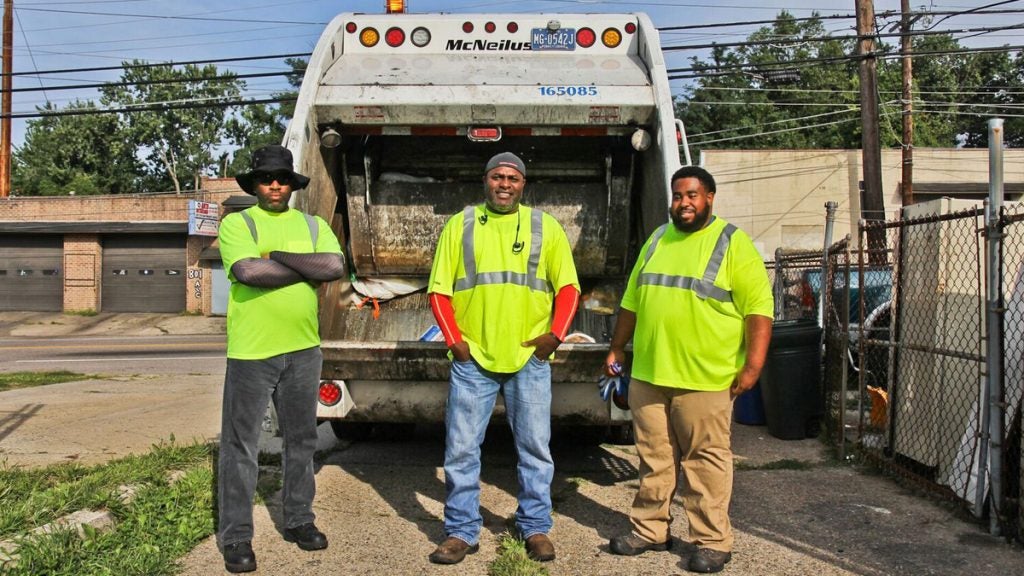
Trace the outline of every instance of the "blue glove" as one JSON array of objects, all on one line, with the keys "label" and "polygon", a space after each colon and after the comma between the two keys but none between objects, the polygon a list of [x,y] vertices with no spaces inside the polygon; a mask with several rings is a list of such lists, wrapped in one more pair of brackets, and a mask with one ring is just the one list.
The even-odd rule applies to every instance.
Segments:
[{"label": "blue glove", "polygon": [[613,394],[622,399],[627,398],[629,382],[629,375],[624,373],[620,364],[615,363],[610,367],[615,374],[614,376],[606,376],[602,375],[598,381],[599,393],[602,399],[606,401],[612,398]]}]

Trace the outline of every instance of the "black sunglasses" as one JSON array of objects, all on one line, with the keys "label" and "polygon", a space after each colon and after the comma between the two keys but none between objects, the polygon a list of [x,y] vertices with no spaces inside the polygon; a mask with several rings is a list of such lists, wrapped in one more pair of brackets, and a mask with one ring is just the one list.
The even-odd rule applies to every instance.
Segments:
[{"label": "black sunglasses", "polygon": [[275,172],[259,172],[254,175],[254,180],[259,184],[268,185],[276,181],[281,185],[286,186],[291,185],[293,182],[292,176],[289,172],[281,171]]}]

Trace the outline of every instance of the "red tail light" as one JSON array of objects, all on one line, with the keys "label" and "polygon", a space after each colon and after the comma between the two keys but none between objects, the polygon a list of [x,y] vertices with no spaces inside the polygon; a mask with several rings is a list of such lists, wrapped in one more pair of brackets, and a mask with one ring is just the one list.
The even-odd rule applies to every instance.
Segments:
[{"label": "red tail light", "polygon": [[339,385],[333,381],[327,380],[325,381],[321,381],[319,388],[318,397],[320,403],[326,406],[335,406],[342,398],[342,391]]},{"label": "red tail light", "polygon": [[405,40],[405,34],[403,30],[397,27],[393,27],[388,29],[385,35],[385,40],[388,45],[392,47],[399,47]]},{"label": "red tail light", "polygon": [[576,34],[576,41],[579,46],[586,48],[592,47],[596,40],[596,34],[591,28],[580,28]]}]

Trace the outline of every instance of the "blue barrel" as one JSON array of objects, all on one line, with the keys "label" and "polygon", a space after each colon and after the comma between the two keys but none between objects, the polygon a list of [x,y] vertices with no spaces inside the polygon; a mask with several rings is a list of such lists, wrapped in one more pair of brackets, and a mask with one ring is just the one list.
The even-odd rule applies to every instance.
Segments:
[{"label": "blue barrel", "polygon": [[760,381],[755,386],[735,399],[733,407],[733,418],[736,423],[747,425],[765,425],[766,419]]}]

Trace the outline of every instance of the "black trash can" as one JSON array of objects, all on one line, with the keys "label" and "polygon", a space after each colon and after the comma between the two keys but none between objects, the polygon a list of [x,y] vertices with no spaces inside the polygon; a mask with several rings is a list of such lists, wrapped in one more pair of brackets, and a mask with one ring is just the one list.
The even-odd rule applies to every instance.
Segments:
[{"label": "black trash can", "polygon": [[824,402],[821,390],[821,330],[815,319],[774,321],[772,338],[760,380],[766,420],[769,433],[778,438],[788,440],[803,439],[817,434],[824,414]]}]

